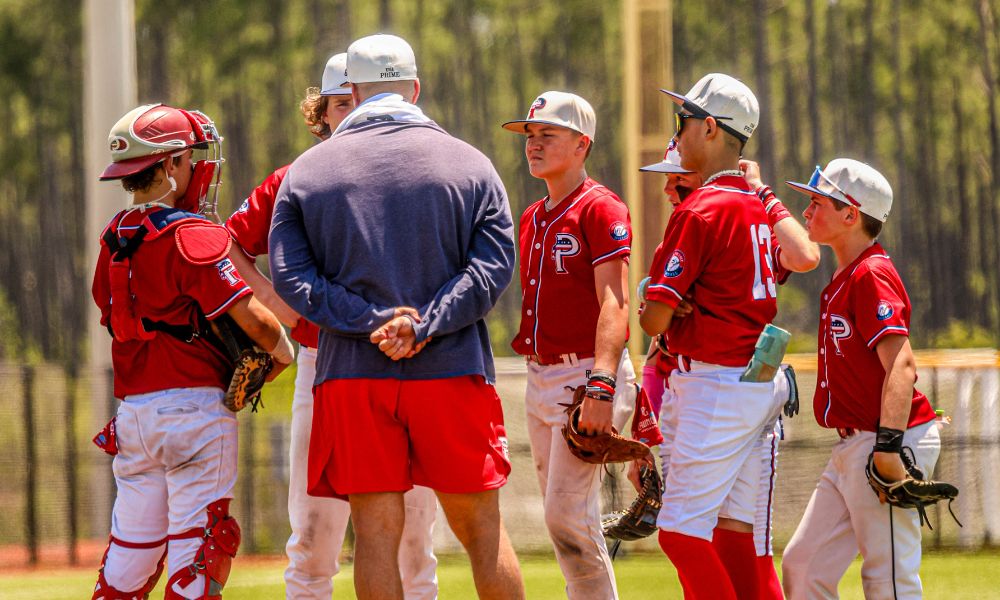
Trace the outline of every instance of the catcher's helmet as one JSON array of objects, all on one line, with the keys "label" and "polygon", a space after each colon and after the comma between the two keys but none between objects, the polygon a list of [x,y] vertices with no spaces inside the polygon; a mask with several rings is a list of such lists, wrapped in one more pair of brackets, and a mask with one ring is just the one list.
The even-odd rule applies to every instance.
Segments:
[{"label": "catcher's helmet", "polygon": [[101,180],[118,179],[132,175],[160,162],[175,153],[191,148],[206,149],[210,143],[220,141],[214,126],[208,117],[196,111],[188,111],[159,104],[138,106],[122,117],[113,127],[109,135],[109,148],[112,155],[112,162],[100,176]]}]

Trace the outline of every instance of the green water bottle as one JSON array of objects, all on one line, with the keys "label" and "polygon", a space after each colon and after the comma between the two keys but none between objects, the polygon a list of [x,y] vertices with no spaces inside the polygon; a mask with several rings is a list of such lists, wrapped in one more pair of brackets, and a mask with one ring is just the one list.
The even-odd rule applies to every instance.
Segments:
[{"label": "green water bottle", "polygon": [[740,378],[741,381],[754,382],[764,382],[771,381],[775,376],[783,358],[790,338],[789,332],[771,324],[766,324],[758,339],[753,355],[746,369]]}]

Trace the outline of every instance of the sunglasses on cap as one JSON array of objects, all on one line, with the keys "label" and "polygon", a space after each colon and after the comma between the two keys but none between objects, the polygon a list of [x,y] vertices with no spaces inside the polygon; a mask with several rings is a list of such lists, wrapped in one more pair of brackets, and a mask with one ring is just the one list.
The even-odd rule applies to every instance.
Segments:
[{"label": "sunglasses on cap", "polygon": [[839,201],[848,203],[859,208],[861,204],[832,181],[824,175],[821,167],[817,165],[808,183],[808,186],[817,190],[826,195]]},{"label": "sunglasses on cap", "polygon": [[739,133],[721,121],[731,120],[731,117],[721,117],[709,114],[675,113],[675,136],[679,136],[682,133],[684,121],[688,119],[704,119],[711,117],[715,119],[720,128],[736,137],[741,143],[745,144],[748,140],[746,136]]}]

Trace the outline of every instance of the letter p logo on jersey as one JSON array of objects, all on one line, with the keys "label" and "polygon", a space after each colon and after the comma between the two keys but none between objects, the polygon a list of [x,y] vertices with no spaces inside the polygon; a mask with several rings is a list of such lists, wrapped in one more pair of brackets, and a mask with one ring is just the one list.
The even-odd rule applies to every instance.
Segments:
[{"label": "letter p logo on jersey", "polygon": [[555,262],[556,273],[562,274],[569,273],[565,266],[564,259],[579,254],[580,250],[580,244],[576,237],[571,234],[565,233],[558,233],[555,237],[555,241],[552,251],[552,255]]}]

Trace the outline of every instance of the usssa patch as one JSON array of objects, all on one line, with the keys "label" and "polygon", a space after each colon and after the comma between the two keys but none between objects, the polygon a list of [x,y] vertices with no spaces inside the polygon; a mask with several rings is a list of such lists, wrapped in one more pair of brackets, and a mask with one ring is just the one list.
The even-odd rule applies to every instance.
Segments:
[{"label": "usssa patch", "polygon": [[888,319],[892,317],[894,313],[894,310],[891,304],[888,301],[882,300],[877,304],[877,310],[876,315],[878,320],[883,321]]},{"label": "usssa patch", "polygon": [[672,254],[667,262],[664,272],[664,276],[673,278],[679,276],[683,271],[685,263],[685,255],[681,250],[677,249]]},{"label": "usssa patch", "polygon": [[624,223],[620,222],[616,222],[611,226],[610,230],[610,235],[613,240],[620,241],[624,240],[628,238],[629,232],[627,227]]}]

